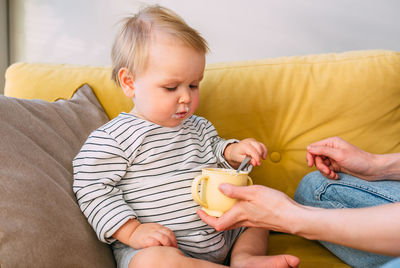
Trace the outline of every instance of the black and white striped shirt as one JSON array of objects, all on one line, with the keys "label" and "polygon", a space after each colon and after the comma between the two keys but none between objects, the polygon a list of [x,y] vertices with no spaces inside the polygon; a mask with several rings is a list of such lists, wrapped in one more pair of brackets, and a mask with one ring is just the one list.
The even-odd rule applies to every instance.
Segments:
[{"label": "black and white striped shirt", "polygon": [[178,127],[163,127],[130,114],[123,113],[95,131],[90,135],[73,162],[74,170],[74,183],[73,188],[81,209],[96,232],[100,240],[109,244],[116,240],[111,235],[130,219],[137,218],[141,223],[156,222],[170,229],[175,233],[180,249],[196,253],[205,253],[217,250],[225,243],[221,232],[217,232],[211,227],[202,222],[195,212],[200,208],[193,200],[191,194],[191,183],[194,177],[200,174],[203,167],[220,167],[231,168],[222,155],[226,145],[237,140],[225,140],[219,137],[214,127],[208,120],[194,115],[184,121]]}]

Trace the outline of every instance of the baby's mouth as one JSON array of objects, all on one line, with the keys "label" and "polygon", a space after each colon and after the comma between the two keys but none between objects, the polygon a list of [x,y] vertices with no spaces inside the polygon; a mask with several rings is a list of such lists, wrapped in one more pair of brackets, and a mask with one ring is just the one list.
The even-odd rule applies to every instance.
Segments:
[{"label": "baby's mouth", "polygon": [[185,107],[183,111],[179,111],[172,115],[172,118],[180,119],[185,117],[188,113],[189,111],[189,107]]}]

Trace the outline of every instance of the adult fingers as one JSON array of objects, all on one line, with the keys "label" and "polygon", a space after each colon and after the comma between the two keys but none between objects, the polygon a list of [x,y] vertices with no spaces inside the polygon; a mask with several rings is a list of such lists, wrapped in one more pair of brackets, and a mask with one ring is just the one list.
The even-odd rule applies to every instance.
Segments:
[{"label": "adult fingers", "polygon": [[219,186],[219,190],[225,195],[229,197],[238,199],[243,200],[247,200],[245,201],[251,200],[254,195],[255,190],[255,186],[236,186],[228,183],[224,183]]},{"label": "adult fingers", "polygon": [[335,138],[334,137],[330,137],[325,139],[324,139],[313,143],[308,146],[332,146],[334,142]]},{"label": "adult fingers", "polygon": [[326,156],[332,159],[337,159],[339,154],[339,153],[338,149],[326,146],[308,146],[307,148],[308,152],[309,152],[314,155]]},{"label": "adult fingers", "polygon": [[328,158],[324,156],[321,157],[325,165],[329,167],[331,166],[331,162],[330,158]]},{"label": "adult fingers", "polygon": [[331,172],[331,179],[336,180],[338,179],[338,174],[336,172],[332,171]]},{"label": "adult fingers", "polygon": [[311,167],[315,164],[314,157],[312,154],[307,151],[306,154],[306,158],[307,164],[310,168]]},{"label": "adult fingers", "polygon": [[218,231],[233,229],[243,226],[245,226],[243,221],[238,221],[237,222],[238,218],[234,216],[234,212],[233,214],[229,211],[224,214],[219,218],[214,217],[207,214],[202,210],[198,210],[197,213],[202,220],[209,225],[213,227]]},{"label": "adult fingers", "polygon": [[215,228],[218,224],[218,218],[211,216],[210,216],[202,210],[200,209],[196,211],[198,215],[202,220],[203,221],[209,225]]},{"label": "adult fingers", "polygon": [[239,201],[229,210],[222,215],[218,220],[216,227],[217,230],[221,230],[232,229],[236,228],[247,225],[244,225],[247,221],[245,213],[243,213],[244,210],[242,206],[243,201]]},{"label": "adult fingers", "polygon": [[333,166],[329,166],[327,170],[323,169],[325,170],[321,170],[319,171],[323,174],[322,175],[329,179],[333,179],[334,180],[338,179],[338,175],[337,174],[332,167]]},{"label": "adult fingers", "polygon": [[329,174],[330,172],[330,170],[328,166],[326,166],[323,160],[320,156],[316,156],[315,159],[315,165],[318,170],[322,173],[325,174]]}]

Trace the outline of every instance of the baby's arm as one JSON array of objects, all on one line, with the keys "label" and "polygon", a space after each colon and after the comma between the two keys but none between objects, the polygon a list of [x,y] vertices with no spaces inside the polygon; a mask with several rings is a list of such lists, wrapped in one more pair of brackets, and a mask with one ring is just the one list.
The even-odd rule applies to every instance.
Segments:
[{"label": "baby's arm", "polygon": [[119,181],[123,178],[126,172],[128,164],[128,159],[124,152],[114,138],[104,131],[99,130],[92,133],[73,162],[74,168],[74,191],[81,209],[96,232],[100,240],[107,243],[112,243],[116,239],[135,248],[141,248],[156,245],[167,245],[176,246],[176,240],[172,231],[158,224],[152,223],[141,224],[136,220],[137,216],[131,207],[124,201],[122,190],[117,186]]},{"label": "baby's arm", "polygon": [[168,228],[156,223],[145,223],[141,224],[137,219],[131,219],[119,228],[112,236],[116,239],[125,244],[133,248],[137,249],[149,247],[154,246],[166,246],[177,247],[177,243],[176,238],[173,232]]},{"label": "baby's arm", "polygon": [[251,160],[250,162],[253,166],[257,166],[261,165],[261,159],[266,159],[267,154],[267,150],[266,146],[262,143],[252,138],[248,138],[236,143],[231,143],[225,148],[224,155],[225,158],[232,167],[237,168],[246,156],[250,156]]}]

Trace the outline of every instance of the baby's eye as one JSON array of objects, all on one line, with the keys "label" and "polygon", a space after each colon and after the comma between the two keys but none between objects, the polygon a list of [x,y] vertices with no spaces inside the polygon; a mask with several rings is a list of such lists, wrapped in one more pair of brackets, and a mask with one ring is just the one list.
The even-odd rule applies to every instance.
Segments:
[{"label": "baby's eye", "polygon": [[165,87],[165,89],[167,89],[169,91],[173,91],[177,89],[177,87]]},{"label": "baby's eye", "polygon": [[190,88],[193,89],[197,89],[198,87],[198,85],[190,85]]}]

